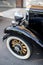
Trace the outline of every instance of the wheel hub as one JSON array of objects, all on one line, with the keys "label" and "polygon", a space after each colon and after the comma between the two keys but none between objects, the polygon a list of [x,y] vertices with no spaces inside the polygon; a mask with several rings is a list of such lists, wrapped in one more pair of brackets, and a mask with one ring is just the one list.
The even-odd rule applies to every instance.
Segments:
[{"label": "wheel hub", "polygon": [[17,52],[20,52],[21,50],[21,46],[19,44],[14,46],[14,50]]}]

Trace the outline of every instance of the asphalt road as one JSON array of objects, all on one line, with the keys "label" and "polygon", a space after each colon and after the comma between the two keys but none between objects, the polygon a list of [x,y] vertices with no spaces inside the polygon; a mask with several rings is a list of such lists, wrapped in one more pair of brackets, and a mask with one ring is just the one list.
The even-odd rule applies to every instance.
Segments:
[{"label": "asphalt road", "polygon": [[40,46],[36,45],[34,45],[33,53],[30,59],[26,60],[22,60],[18,59],[11,54],[7,48],[6,43],[6,39],[3,43],[2,38],[4,36],[4,32],[3,32],[5,27],[9,26],[10,24],[11,26],[11,20],[10,19],[2,18],[4,19],[0,19],[0,65],[43,65],[43,50]]}]

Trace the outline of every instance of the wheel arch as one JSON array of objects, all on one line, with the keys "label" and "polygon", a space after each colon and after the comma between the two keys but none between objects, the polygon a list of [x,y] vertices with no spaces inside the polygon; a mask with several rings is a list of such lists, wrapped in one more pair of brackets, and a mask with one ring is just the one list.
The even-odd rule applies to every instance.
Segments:
[{"label": "wheel arch", "polygon": [[4,32],[11,35],[15,35],[18,36],[16,35],[23,37],[25,37],[26,40],[28,41],[28,40],[32,42],[34,42],[41,46],[42,48],[43,46],[40,41],[38,37],[33,33],[29,30],[25,29],[27,28],[15,27],[9,27],[7,28],[6,28]]}]

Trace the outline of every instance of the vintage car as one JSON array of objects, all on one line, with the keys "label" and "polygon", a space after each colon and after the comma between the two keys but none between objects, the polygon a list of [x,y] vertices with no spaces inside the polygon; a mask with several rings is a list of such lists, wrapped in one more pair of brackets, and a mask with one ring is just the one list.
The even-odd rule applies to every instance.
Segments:
[{"label": "vintage car", "polygon": [[33,48],[33,45],[34,43],[40,45],[43,49],[43,6],[40,6],[32,5],[29,11],[28,12],[27,10],[28,14],[26,14],[26,18],[25,19],[21,16],[17,16],[19,15],[15,16],[15,22],[13,21],[11,26],[8,27],[4,29],[4,33],[7,34],[2,38],[4,39],[2,40],[7,39],[7,47],[11,53],[15,56],[20,59],[27,59],[31,56]]}]

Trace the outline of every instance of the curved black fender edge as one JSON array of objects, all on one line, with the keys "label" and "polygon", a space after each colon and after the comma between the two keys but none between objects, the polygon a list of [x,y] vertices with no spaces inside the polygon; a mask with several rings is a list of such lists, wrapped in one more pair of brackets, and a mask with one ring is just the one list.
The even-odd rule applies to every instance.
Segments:
[{"label": "curved black fender edge", "polygon": [[5,34],[3,37],[3,41],[9,37],[11,35],[9,34]]},{"label": "curved black fender edge", "polygon": [[[11,26],[7,27],[4,31],[4,33],[10,34],[10,35],[14,35],[16,32],[16,34],[19,33],[21,35],[23,35],[31,39],[35,42],[42,47],[43,47],[43,43],[41,43],[37,36],[29,30],[23,26]],[[8,35],[6,36],[4,36],[6,37],[2,39],[4,39],[8,37],[9,35]]]}]

